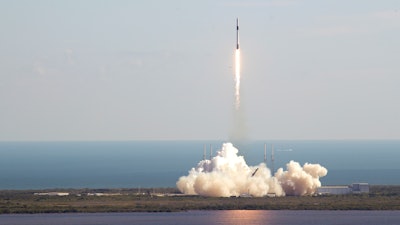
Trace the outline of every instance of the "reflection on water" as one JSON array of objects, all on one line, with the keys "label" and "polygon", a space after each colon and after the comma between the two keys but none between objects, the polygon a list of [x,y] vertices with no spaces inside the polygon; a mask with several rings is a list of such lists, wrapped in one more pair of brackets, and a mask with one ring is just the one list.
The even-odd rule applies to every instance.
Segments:
[{"label": "reflection on water", "polygon": [[218,215],[218,219],[221,223],[226,224],[240,225],[247,224],[260,224],[260,222],[263,224],[267,225],[272,224],[276,224],[274,220],[273,221],[274,215],[274,211],[251,210],[231,210],[229,211],[220,211]]},{"label": "reflection on water", "polygon": [[111,224],[122,225],[130,225],[135,224],[148,225],[152,224],[175,225],[185,225],[189,224],[194,225],[211,225],[215,224],[252,225],[284,225],[288,224],[295,225],[315,224],[334,225],[340,224],[387,225],[396,225],[400,224],[400,211],[302,211],[278,210],[274,211],[254,210],[236,210],[228,211],[223,210],[219,211],[196,211],[173,213],[93,213],[85,214],[81,213],[65,214],[22,214],[0,215],[0,225],[52,225],[56,224],[71,225],[107,225]]}]

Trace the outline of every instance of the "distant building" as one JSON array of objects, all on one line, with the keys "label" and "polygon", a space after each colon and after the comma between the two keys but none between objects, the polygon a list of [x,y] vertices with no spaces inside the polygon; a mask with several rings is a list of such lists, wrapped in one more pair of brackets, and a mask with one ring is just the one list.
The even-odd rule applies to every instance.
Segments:
[{"label": "distant building", "polygon": [[318,188],[317,189],[317,194],[320,195],[340,195],[349,194],[353,191],[352,190],[349,186],[323,186]]},{"label": "distant building", "polygon": [[369,184],[367,183],[353,183],[352,186],[352,193],[369,193]]},{"label": "distant building", "polygon": [[69,196],[69,193],[65,192],[46,192],[44,193],[34,193],[34,195],[43,196]]},{"label": "distant building", "polygon": [[119,196],[123,194],[120,193],[87,193],[87,196]]},{"label": "distant building", "polygon": [[317,194],[320,195],[335,195],[354,194],[369,193],[369,184],[367,183],[353,183],[352,185],[348,186],[324,186],[317,188]]}]

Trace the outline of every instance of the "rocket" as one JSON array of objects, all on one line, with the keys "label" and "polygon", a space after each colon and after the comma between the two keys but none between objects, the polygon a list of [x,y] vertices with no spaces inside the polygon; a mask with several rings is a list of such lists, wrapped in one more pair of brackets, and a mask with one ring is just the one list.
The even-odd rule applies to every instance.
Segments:
[{"label": "rocket", "polygon": [[238,51],[239,47],[239,28],[238,17],[236,20],[236,48]]}]

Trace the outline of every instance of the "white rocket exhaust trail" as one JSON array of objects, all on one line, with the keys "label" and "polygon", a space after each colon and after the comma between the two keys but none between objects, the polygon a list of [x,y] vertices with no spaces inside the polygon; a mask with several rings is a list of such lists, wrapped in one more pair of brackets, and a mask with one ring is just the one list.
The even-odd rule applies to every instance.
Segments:
[{"label": "white rocket exhaust trail", "polygon": [[235,54],[235,80],[234,78],[235,84],[235,108],[237,111],[240,107],[240,77],[240,49],[236,49]]},{"label": "white rocket exhaust trail", "polygon": [[236,42],[235,61],[235,75],[234,79],[235,83],[235,108],[237,111],[240,107],[240,65],[240,57],[239,38],[239,26],[238,19],[237,17],[236,24]]}]

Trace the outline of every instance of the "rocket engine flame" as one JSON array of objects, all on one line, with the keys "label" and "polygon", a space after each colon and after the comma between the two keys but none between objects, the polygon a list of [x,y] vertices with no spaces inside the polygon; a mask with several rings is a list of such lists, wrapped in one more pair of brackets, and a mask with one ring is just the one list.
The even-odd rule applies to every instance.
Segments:
[{"label": "rocket engine flame", "polygon": [[238,156],[238,150],[230,143],[225,143],[215,157],[210,160],[203,160],[199,162],[196,168],[192,168],[187,176],[180,177],[176,184],[178,188],[182,193],[206,196],[219,197],[225,197],[245,195],[249,195],[257,197],[265,196],[270,193],[276,196],[295,195],[310,195],[315,193],[317,187],[321,186],[319,179],[327,174],[327,169],[317,164],[306,164],[302,167],[297,163],[293,161],[287,164],[287,172],[281,168],[276,172],[275,176],[271,176],[271,173],[264,162],[256,166],[248,166],[245,161],[243,156]]}]

